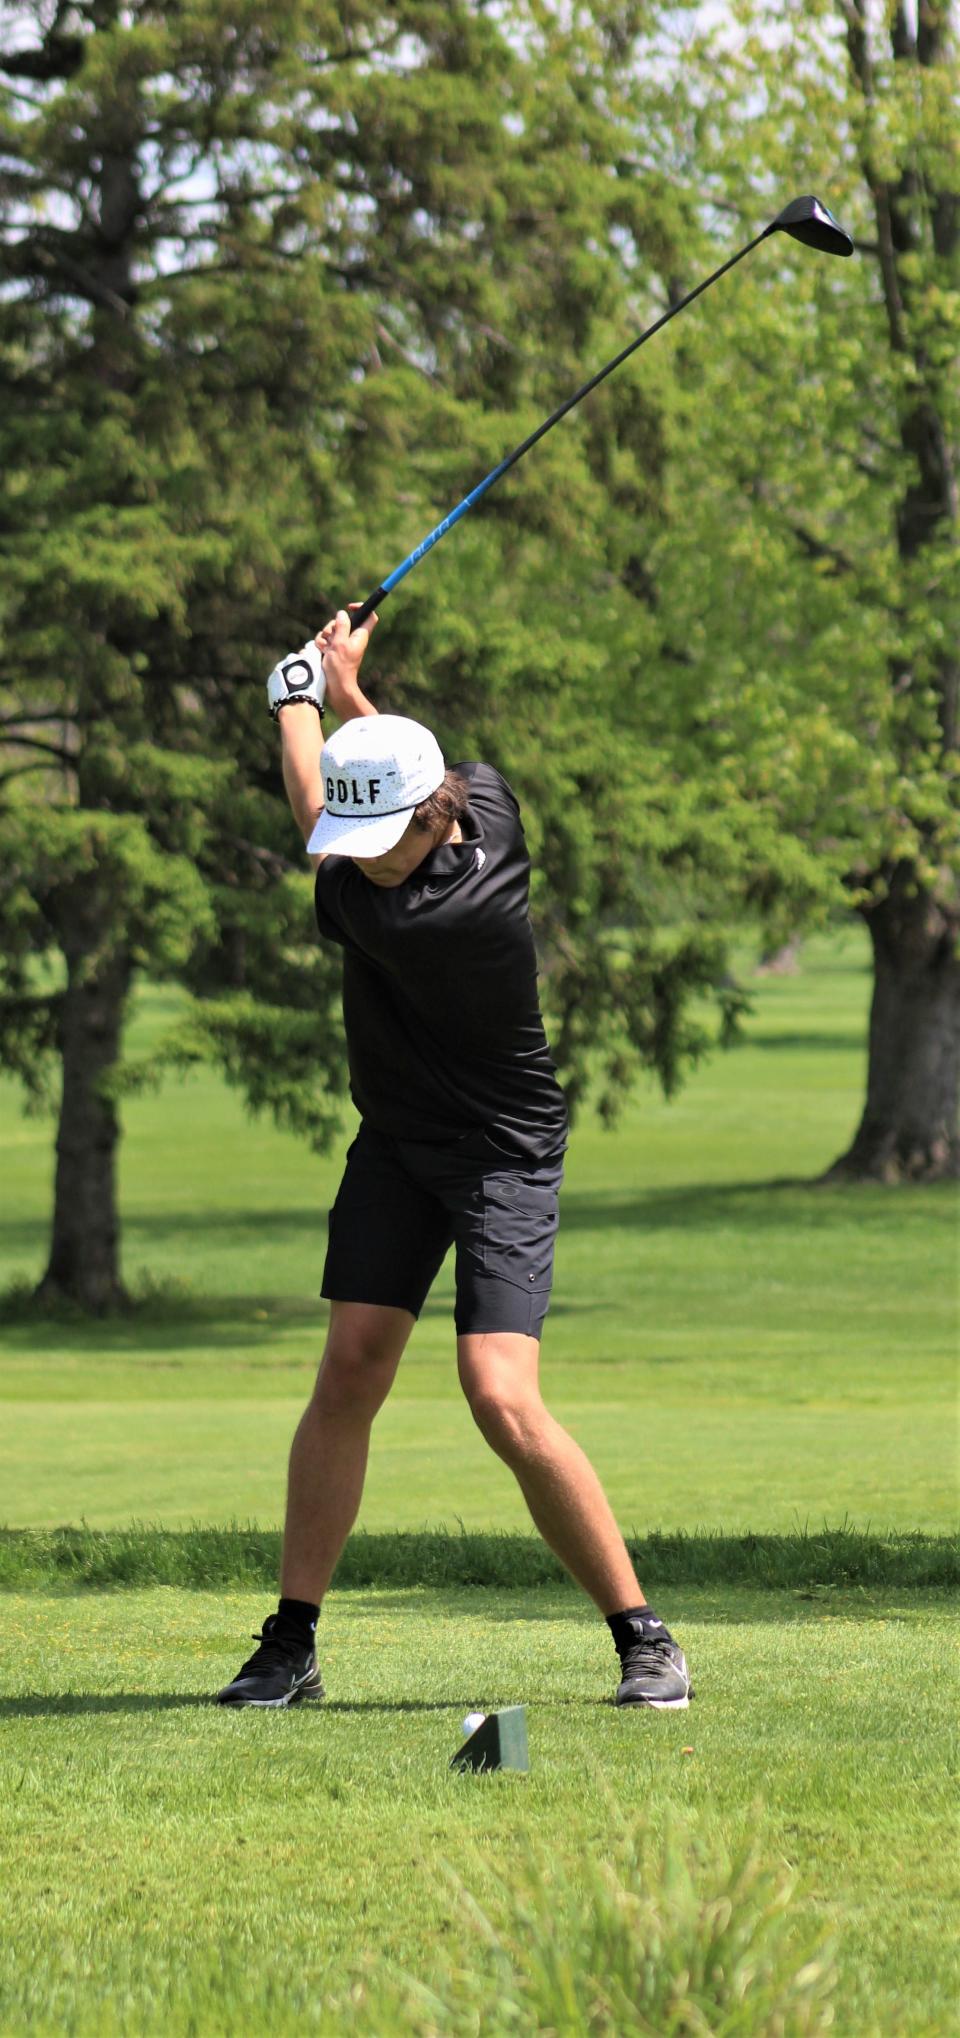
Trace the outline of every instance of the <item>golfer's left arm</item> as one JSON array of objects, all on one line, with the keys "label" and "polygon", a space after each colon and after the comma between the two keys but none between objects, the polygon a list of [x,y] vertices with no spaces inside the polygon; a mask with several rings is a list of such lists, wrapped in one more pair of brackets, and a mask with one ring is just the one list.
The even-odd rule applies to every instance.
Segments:
[{"label": "golfer's left arm", "polygon": [[[309,840],[324,803],[321,759],[324,745],[319,709],[328,703],[340,721],[378,713],[359,686],[359,669],[378,616],[372,614],[367,625],[350,634],[348,611],[340,611],[313,640],[321,653],[324,688],[319,702],[312,687],[306,697],[280,704],[277,714],[280,729],[282,774],[290,807],[305,842]],[[313,855],[309,860],[315,868],[323,858]]]},{"label": "golfer's left arm", "polygon": [[[307,704],[282,708],[278,716],[280,733],[282,774],[289,804],[305,843],[309,840],[323,804],[321,757],[324,745],[320,719]],[[315,868],[321,858],[311,855],[310,862]]]}]

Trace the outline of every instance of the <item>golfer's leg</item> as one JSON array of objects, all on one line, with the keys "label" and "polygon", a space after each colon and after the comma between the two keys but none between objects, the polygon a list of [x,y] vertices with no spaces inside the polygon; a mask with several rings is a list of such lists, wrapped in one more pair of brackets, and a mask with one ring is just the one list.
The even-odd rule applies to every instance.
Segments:
[{"label": "golfer's leg", "polygon": [[405,1309],[333,1301],[326,1347],[314,1390],[295,1435],[289,1459],[288,1491],[280,1590],[285,1597],[319,1604],[327,1591],[335,1566],[357,1515],[362,1494],[372,1423],[391,1387],[416,1318]]},{"label": "golfer's leg", "polygon": [[551,1548],[605,1616],[646,1602],[601,1483],[583,1451],[543,1405],[538,1386],[539,1343],[536,1338],[503,1332],[462,1335],[458,1338],[458,1372],[475,1421],[486,1439],[515,1474],[536,1527]]}]

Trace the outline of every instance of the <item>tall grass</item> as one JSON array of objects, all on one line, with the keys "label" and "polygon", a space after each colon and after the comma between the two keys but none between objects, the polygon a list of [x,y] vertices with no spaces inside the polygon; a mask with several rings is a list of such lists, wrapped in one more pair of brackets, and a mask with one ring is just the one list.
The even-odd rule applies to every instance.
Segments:
[{"label": "tall grass", "polygon": [[[843,1526],[793,1534],[656,1533],[626,1539],[636,1566],[664,1587],[685,1584],[748,1585],[778,1589],[826,1586],[879,1586],[909,1590],[960,1587],[960,1536],[936,1536],[915,1532],[872,1534]],[[51,1585],[140,1588],[161,1585],[199,1589],[256,1586],[272,1589],[278,1574],[281,1534],[254,1525],[173,1530],[134,1522],[129,1528],[109,1530],[70,1526],[49,1530],[0,1528],[0,1590]],[[387,1533],[354,1532],[346,1546],[333,1580],[337,1588],[478,1586],[527,1589],[569,1581],[568,1574],[539,1537],[512,1532],[471,1532],[461,1526],[458,1534],[444,1529]]]},{"label": "tall grass", "polygon": [[606,1858],[587,1853],[577,1874],[557,1867],[527,1838],[497,1904],[485,1908],[460,1876],[446,1866],[464,1947],[428,1983],[401,1974],[367,1993],[360,1982],[337,2007],[340,2028],[365,2033],[403,2031],[415,2038],[657,2038],[814,2038],[832,2028],[836,1974],[830,1940],[799,1937],[790,1909],[797,1882],[785,1863],[767,1865],[749,1840],[733,1859],[710,1859],[700,1844],[673,1824],[656,1841],[642,1821],[624,1819],[609,1788],[603,1788]]},{"label": "tall grass", "polygon": [[[674,1824],[656,1841],[642,1821],[624,1821],[608,1788],[605,1807],[615,1835],[606,1860],[588,1855],[578,1873],[554,1866],[527,1837],[496,1900],[485,1905],[447,1863],[445,1867],[448,1952],[434,1959],[424,1979],[386,1962],[372,1949],[337,1982],[293,1968],[281,1987],[266,1985],[257,2008],[267,2027],[316,2033],[319,2038],[824,2038],[833,2025],[837,1977],[831,1939],[799,1929],[790,1908],[797,1882],[785,1864],[767,1864],[749,1841],[733,1859],[714,1857]],[[100,1973],[92,1975],[80,2003],[69,2001],[65,1975],[32,2002],[29,2030],[40,2038],[224,2038],[246,2024],[234,2020],[233,2007],[250,1983],[242,1972],[250,1957],[234,1933],[225,1935],[214,1958],[209,1948],[185,1945],[176,1974],[161,1972],[149,1947],[142,1947],[135,1996],[126,2002],[103,1990]]]}]

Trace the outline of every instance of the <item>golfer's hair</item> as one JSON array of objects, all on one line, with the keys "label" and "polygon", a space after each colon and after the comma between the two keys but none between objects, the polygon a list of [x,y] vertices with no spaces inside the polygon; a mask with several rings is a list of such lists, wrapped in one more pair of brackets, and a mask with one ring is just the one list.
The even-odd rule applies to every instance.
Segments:
[{"label": "golfer's hair", "polygon": [[412,818],[416,826],[424,831],[433,832],[463,819],[467,810],[469,795],[468,783],[461,775],[447,768],[443,781],[434,793],[416,807]]}]

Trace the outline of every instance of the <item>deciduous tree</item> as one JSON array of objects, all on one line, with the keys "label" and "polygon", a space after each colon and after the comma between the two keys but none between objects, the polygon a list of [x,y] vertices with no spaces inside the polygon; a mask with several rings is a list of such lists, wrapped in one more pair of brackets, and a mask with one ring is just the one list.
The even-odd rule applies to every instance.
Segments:
[{"label": "deciduous tree", "polygon": [[960,830],[958,466],[960,462],[960,200],[958,14],[945,0],[874,6],[863,0],[799,0],[771,14],[745,0],[688,51],[688,68],[703,80],[703,110],[691,143],[705,206],[732,238],[793,190],[820,190],[858,237],[851,263],[757,262],[679,340],[668,460],[674,516],[650,567],[673,632],[675,754],[687,746],[815,856],[867,925],[875,958],[866,1097],[859,1129],[831,1171],[834,1177],[933,1180],[960,1170]]}]

